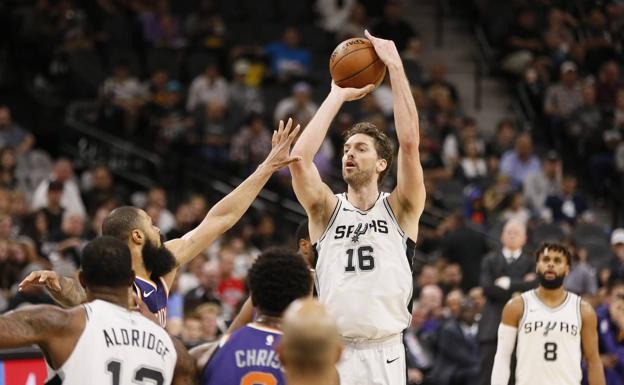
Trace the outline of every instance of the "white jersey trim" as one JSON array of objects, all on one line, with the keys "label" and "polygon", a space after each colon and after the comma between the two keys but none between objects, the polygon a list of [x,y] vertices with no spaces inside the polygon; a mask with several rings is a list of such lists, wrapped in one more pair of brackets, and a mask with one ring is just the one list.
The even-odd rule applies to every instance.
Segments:
[{"label": "white jersey trim", "polygon": [[542,302],[538,295],[537,294],[536,289],[531,290],[531,292],[537,301],[538,305],[549,312],[553,313],[558,311],[562,309],[569,301],[571,297],[570,293],[566,290],[566,297],[562,303],[556,307],[554,308],[550,307]]}]

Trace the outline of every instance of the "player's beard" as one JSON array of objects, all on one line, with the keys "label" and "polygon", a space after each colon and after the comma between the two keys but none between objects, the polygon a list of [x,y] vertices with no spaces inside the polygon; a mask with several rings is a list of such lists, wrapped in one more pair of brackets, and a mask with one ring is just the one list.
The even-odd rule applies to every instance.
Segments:
[{"label": "player's beard", "polygon": [[541,286],[545,288],[550,290],[557,289],[563,286],[564,278],[565,280],[565,275],[556,275],[555,273],[555,278],[551,279],[547,279],[544,274],[545,273],[538,272],[538,279]]},{"label": "player's beard", "polygon": [[373,176],[373,170],[364,170],[357,168],[348,174],[343,168],[343,178],[348,185],[355,188],[366,184]]},{"label": "player's beard", "polygon": [[148,239],[143,247],[142,254],[143,262],[146,270],[152,273],[150,278],[154,280],[165,275],[174,269],[176,265],[176,260],[172,253],[161,242],[161,246],[156,246],[153,242]]}]

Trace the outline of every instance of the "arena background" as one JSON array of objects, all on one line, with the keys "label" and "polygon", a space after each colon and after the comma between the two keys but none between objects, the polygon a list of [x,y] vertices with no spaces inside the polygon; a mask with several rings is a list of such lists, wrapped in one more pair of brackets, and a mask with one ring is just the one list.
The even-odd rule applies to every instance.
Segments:
[{"label": "arena background", "polygon": [[[447,320],[457,316],[459,303],[467,295],[481,307],[485,299],[479,286],[480,262],[487,253],[499,251],[502,224],[511,218],[527,223],[529,235],[528,252],[544,240],[564,240],[574,247],[580,281],[568,284],[598,308],[607,304],[606,282],[624,276],[623,262],[614,254],[624,234],[611,233],[623,223],[622,173],[624,169],[624,84],[621,76],[624,4],[617,0],[590,1],[578,0],[297,0],[7,0],[0,2],[0,218],[0,312],[31,303],[52,303],[49,295],[38,289],[18,293],[15,285],[31,271],[49,267],[66,276],[76,273],[80,248],[97,234],[103,217],[116,205],[131,204],[144,208],[170,239],[183,234],[202,218],[208,208],[254,170],[270,149],[270,133],[278,120],[291,116],[304,127],[329,89],[328,58],[336,43],[369,29],[373,34],[394,40],[401,53],[419,111],[422,157],[428,198],[418,241],[418,253],[429,263],[414,280],[417,297],[412,328],[408,331],[428,350],[424,362],[417,358],[409,365],[414,383],[414,369],[426,375],[446,358],[435,331]],[[294,230],[305,214],[294,197],[287,170],[275,175],[239,224],[181,273],[170,299],[169,328],[190,346],[219,337],[245,295],[244,283],[246,270],[259,250],[274,244],[295,247]],[[391,92],[387,81],[372,95],[344,106],[315,161],[324,179],[336,191],[345,191],[340,175],[341,133],[355,122],[368,120],[393,133]],[[1,354],[0,384],[42,384],[40,365],[19,360],[24,357],[39,357],[34,350]],[[617,361],[609,384],[624,383],[623,361]],[[545,194],[540,184],[548,179],[552,190]],[[386,189],[395,185],[391,173]]]}]

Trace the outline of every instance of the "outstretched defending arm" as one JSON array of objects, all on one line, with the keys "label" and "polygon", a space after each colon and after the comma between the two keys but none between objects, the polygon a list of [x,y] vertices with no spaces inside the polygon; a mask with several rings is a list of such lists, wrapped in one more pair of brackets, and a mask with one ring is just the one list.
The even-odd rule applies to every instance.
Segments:
[{"label": "outstretched defending arm", "polygon": [[399,54],[393,41],[378,38],[365,31],[365,35],[372,43],[378,56],[387,65],[392,88],[394,107],[394,117],[399,146],[398,154],[397,179],[397,185],[390,197],[390,204],[401,227],[411,239],[416,240],[418,231],[418,222],[425,205],[425,192],[423,172],[419,155],[419,145],[420,141],[418,113],[410,87]]},{"label": "outstretched defending arm", "polygon": [[347,101],[360,99],[373,90],[374,86],[370,85],[360,89],[338,87],[332,82],[331,91],[304,130],[293,148],[292,155],[301,157],[301,161],[290,165],[293,187],[297,198],[308,214],[309,220],[310,238],[312,243],[316,242],[329,221],[333,209],[336,204],[336,198],[328,186],[323,182],[317,169],[313,162],[314,157],[320,148],[324,140],[331,123],[343,104]]},{"label": "outstretched defending arm", "polygon": [[172,251],[179,265],[185,264],[209,246],[212,242],[235,224],[247,210],[274,172],[291,163],[298,161],[298,157],[289,155],[290,146],[298,133],[299,127],[292,128],[292,122],[290,118],[286,126],[281,120],[278,130],[273,132],[272,145],[272,150],[262,164],[244,181],[239,186],[213,206],[201,223],[194,229],[181,238],[172,240],[166,243],[167,248]]}]

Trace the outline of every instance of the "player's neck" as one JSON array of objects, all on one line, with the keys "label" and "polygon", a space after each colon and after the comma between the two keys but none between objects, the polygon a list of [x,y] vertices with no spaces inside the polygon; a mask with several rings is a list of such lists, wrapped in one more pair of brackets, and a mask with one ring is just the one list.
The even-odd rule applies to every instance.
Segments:
[{"label": "player's neck", "polygon": [[281,317],[277,317],[271,316],[261,313],[259,313],[254,321],[257,324],[267,327],[279,330],[281,330],[281,325],[282,321]]},{"label": "player's neck", "polygon": [[121,307],[125,308],[129,308],[128,297],[128,288],[126,287],[117,288],[101,287],[95,287],[91,288],[87,288],[86,292],[88,301],[101,300],[112,303]]},{"label": "player's neck", "polygon": [[359,186],[353,186],[349,185],[347,192],[347,198],[350,203],[355,207],[361,210],[368,210],[374,205],[377,200],[379,196],[379,189],[376,183],[372,182]]},{"label": "player's neck", "polygon": [[552,307],[556,307],[560,305],[565,299],[567,294],[563,287],[564,286],[554,289],[547,289],[541,285],[537,288],[536,292],[540,300],[546,305]]}]

